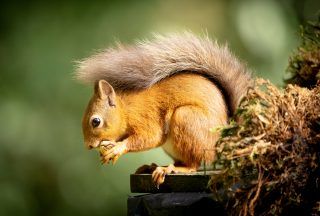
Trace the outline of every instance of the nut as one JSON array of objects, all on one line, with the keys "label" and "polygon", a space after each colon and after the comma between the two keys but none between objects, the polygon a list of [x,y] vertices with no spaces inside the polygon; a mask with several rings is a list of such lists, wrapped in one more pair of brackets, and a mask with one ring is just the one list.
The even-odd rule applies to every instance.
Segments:
[{"label": "nut", "polygon": [[106,145],[101,145],[100,148],[107,151],[108,150],[115,146],[114,144],[108,144]]},{"label": "nut", "polygon": [[100,154],[100,156],[102,156],[109,150],[115,146],[115,145],[109,142],[107,142],[103,141],[100,146],[99,150]]}]

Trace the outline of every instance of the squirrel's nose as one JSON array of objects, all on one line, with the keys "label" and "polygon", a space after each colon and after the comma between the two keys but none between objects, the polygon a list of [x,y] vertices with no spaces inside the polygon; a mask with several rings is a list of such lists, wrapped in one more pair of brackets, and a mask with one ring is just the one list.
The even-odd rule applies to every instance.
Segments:
[{"label": "squirrel's nose", "polygon": [[88,150],[92,150],[91,149],[99,147],[100,143],[87,143],[86,145]]}]

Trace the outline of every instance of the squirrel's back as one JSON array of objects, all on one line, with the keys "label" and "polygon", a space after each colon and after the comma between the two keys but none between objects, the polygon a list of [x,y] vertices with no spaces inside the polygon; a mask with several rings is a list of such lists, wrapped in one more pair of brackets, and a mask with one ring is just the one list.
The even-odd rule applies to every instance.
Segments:
[{"label": "squirrel's back", "polygon": [[[158,144],[176,161],[183,161],[186,165],[197,167],[204,160],[209,163],[215,159],[214,155],[214,151],[206,151],[215,148],[215,143],[219,136],[219,133],[212,133],[209,129],[211,128],[224,126],[228,120],[226,103],[221,92],[214,83],[202,76],[190,73],[181,73],[169,77],[151,86],[150,88],[137,91],[118,92],[123,107],[125,107],[127,115],[125,116],[127,125],[141,137],[141,134],[147,134],[149,144],[152,143],[152,138],[156,136],[161,136],[162,141]],[[156,145],[151,147],[158,147]]]},{"label": "squirrel's back", "polygon": [[148,88],[161,80],[174,74],[188,71],[189,72],[200,74],[210,79],[217,85],[224,95],[230,114],[234,112],[239,102],[251,84],[251,77],[250,73],[244,64],[239,61],[229,50],[226,46],[219,46],[217,42],[213,42],[207,37],[198,37],[190,33],[185,33],[181,34],[173,34],[166,36],[155,35],[154,40],[140,42],[133,46],[125,46],[119,45],[115,48],[111,48],[90,57],[79,62],[76,76],[81,80],[88,82],[94,82],[103,79],[107,81],[117,90],[127,90]]}]

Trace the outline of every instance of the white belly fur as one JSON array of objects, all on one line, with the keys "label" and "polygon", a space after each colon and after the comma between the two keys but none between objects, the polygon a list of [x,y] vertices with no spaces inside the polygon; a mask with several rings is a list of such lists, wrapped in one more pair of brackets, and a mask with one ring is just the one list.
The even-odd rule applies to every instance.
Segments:
[{"label": "white belly fur", "polygon": [[179,155],[175,150],[173,145],[173,141],[171,137],[169,135],[168,137],[163,145],[161,146],[167,154],[173,158],[173,159],[177,160],[181,160],[180,156]]}]

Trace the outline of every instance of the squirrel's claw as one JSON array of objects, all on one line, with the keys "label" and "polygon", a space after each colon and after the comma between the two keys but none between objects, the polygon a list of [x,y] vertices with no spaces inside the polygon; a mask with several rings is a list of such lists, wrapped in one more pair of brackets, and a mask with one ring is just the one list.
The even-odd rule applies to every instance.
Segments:
[{"label": "squirrel's claw", "polygon": [[116,155],[112,160],[112,165],[115,165],[116,161],[119,159],[120,155]]},{"label": "squirrel's claw", "polygon": [[111,160],[114,165],[119,158],[119,157],[127,152],[128,152],[126,144],[123,142],[117,142],[119,143],[115,143],[112,147],[107,149],[102,147],[100,151],[100,152],[102,159],[101,158],[102,163],[109,163]]},{"label": "squirrel's claw", "polygon": [[175,172],[175,170],[173,169],[175,169],[174,165],[171,164],[167,167],[158,167],[153,171],[152,175],[152,179],[158,189],[159,189],[160,184],[162,184],[165,180],[165,176],[168,174]]}]

